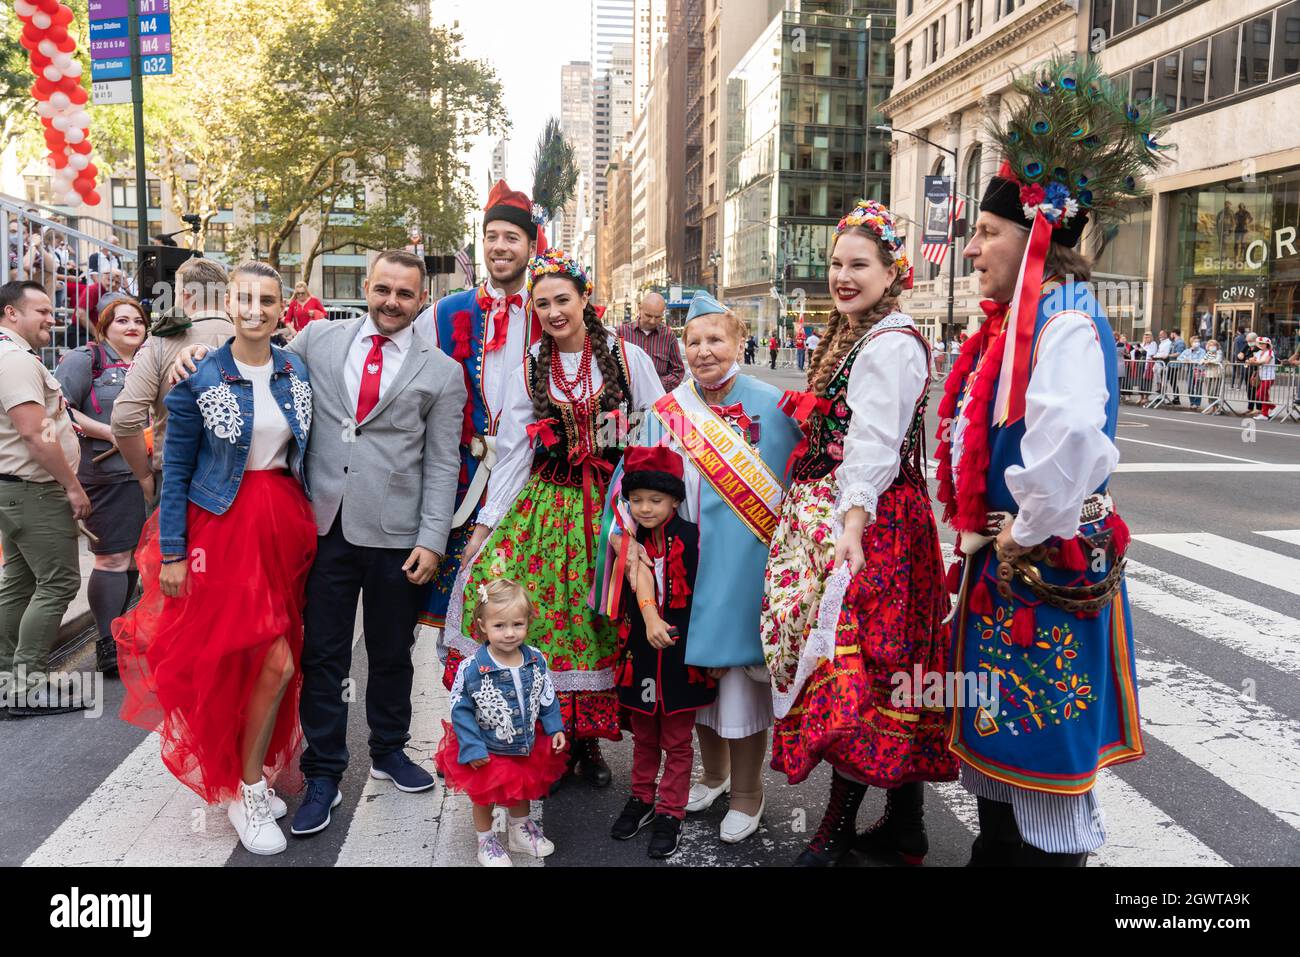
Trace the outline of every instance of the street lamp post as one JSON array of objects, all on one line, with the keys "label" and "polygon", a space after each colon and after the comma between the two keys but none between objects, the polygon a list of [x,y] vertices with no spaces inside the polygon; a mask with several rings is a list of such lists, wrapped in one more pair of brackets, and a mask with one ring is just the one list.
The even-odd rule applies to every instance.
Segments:
[{"label": "street lamp post", "polygon": [[955,218],[955,203],[957,188],[957,178],[958,156],[957,151],[940,145],[912,131],[897,129],[887,125],[873,125],[872,129],[891,135],[898,133],[910,136],[935,148],[952,157],[953,163],[949,192],[948,244],[949,278],[947,297],[947,318],[942,336],[945,343],[949,340],[954,322],[955,294],[955,249],[957,234]]}]

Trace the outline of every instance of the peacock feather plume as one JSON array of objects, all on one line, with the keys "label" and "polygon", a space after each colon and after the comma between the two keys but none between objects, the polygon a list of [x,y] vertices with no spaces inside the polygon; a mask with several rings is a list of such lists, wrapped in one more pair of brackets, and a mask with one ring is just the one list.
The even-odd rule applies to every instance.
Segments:
[{"label": "peacock feather plume", "polygon": [[1095,221],[1112,222],[1124,219],[1126,202],[1137,193],[1142,179],[1165,162],[1168,145],[1159,141],[1168,130],[1168,117],[1163,105],[1154,100],[1134,102],[1102,72],[1095,59],[1058,55],[1018,77],[1013,86],[1021,98],[1005,121],[988,127],[1016,178],[1022,183],[1042,186],[1048,197],[1067,197]]},{"label": "peacock feather plume", "polygon": [[578,173],[574,150],[563,134],[558,119],[550,117],[538,141],[533,164],[533,200],[535,207],[539,207],[541,216],[548,221],[573,197],[577,185]]}]

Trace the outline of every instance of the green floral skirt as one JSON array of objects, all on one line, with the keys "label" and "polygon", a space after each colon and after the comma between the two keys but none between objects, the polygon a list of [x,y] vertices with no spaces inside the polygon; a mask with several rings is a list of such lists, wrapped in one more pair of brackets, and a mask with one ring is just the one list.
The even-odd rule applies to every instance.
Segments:
[{"label": "green floral skirt", "polygon": [[[555,484],[533,475],[484,546],[468,575],[460,618],[460,640],[449,640],[448,671],[454,674],[454,664],[477,647],[472,630],[473,614],[479,602],[478,586],[498,578],[512,579],[526,590],[538,613],[529,630],[528,643],[544,654],[569,728],[580,737],[619,738],[618,711],[613,669],[618,651],[617,625],[592,610],[588,601],[595,572],[595,554],[588,560],[584,522],[584,490]],[[599,541],[601,513],[597,511],[590,521],[593,540]]]}]

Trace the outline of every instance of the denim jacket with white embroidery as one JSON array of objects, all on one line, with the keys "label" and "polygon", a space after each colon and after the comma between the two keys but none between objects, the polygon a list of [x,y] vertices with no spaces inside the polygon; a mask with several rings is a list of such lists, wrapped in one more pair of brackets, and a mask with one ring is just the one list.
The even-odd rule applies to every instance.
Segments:
[{"label": "denim jacket with white embroidery", "polygon": [[[164,399],[169,412],[164,447],[164,467],[159,512],[160,547],[164,557],[177,557],[186,554],[187,501],[219,516],[231,506],[239,489],[251,446],[254,417],[254,384],[241,376],[230,349],[232,340],[200,361],[194,374],[176,385]],[[293,434],[288,451],[288,465],[310,498],[303,462],[312,418],[312,395],[308,371],[302,358],[272,346],[273,371],[269,387]]]},{"label": "denim jacket with white embroidery", "polygon": [[493,754],[508,755],[528,755],[534,746],[538,720],[547,736],[564,730],[558,701],[543,654],[528,645],[523,645],[524,664],[519,668],[522,700],[518,697],[510,669],[497,665],[484,645],[473,657],[465,659],[458,669],[449,698],[452,723],[459,746],[459,763],[466,764]]}]

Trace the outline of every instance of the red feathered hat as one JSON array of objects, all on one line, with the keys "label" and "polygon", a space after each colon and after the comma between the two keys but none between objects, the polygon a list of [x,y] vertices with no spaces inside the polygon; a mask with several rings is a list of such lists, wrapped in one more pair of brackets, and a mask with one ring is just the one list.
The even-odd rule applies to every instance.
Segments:
[{"label": "red feathered hat", "polygon": [[500,180],[493,186],[484,210],[484,229],[492,221],[501,220],[515,225],[521,229],[530,240],[539,239],[539,227],[533,216],[533,204],[527,195],[518,191],[511,190],[504,180]]},{"label": "red feathered hat", "polygon": [[623,461],[624,473],[621,492],[626,499],[635,489],[658,490],[681,500],[685,499],[684,468],[680,455],[671,449],[661,445],[648,447],[631,447],[626,450]]}]

